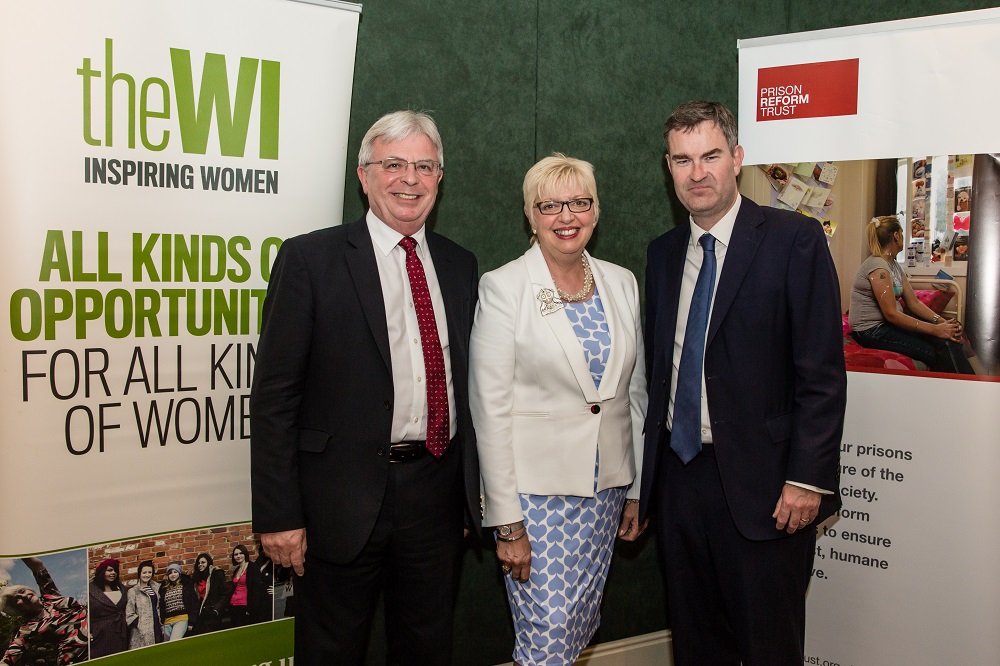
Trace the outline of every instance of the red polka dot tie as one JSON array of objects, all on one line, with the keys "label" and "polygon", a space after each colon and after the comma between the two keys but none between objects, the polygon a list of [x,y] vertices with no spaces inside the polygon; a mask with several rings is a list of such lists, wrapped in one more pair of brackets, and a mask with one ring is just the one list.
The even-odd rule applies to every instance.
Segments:
[{"label": "red polka dot tie", "polygon": [[450,424],[446,374],[443,354],[432,303],[423,267],[415,251],[417,243],[412,237],[405,237],[398,243],[406,251],[406,267],[418,323],[424,362],[427,397],[427,410],[426,447],[431,454],[438,458],[442,456],[448,447],[450,439]]}]

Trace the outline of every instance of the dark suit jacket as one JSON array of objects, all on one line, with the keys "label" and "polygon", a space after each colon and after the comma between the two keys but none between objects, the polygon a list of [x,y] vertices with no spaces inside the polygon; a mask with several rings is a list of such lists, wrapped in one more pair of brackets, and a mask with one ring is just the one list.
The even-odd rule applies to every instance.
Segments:
[{"label": "dark suit jacket", "polygon": [[[830,516],[839,506],[839,453],[846,402],[846,374],[843,354],[838,279],[820,223],[796,213],[759,206],[743,198],[716,291],[706,344],[705,359],[706,390],[718,466],[732,517],[741,534],[752,540],[774,539],[786,534],[777,530],[772,514],[786,479],[835,492],[824,496],[816,523]],[[666,426],[678,301],[691,225],[683,223],[652,242],[648,247],[646,282],[647,327],[646,332],[650,375],[640,518],[645,518],[656,479],[658,455],[665,455],[670,442]]]},{"label": "dark suit jacket", "polygon": [[[382,503],[389,470],[388,454],[394,398],[385,307],[371,238],[364,217],[350,224],[323,229],[285,241],[276,257],[266,297],[251,396],[251,455],[253,526],[258,533],[306,528],[309,552],[333,563],[346,563],[357,555],[369,537]],[[467,519],[474,528],[479,524],[479,478],[476,445],[468,404],[468,347],[478,287],[478,267],[474,255],[447,239],[428,230],[426,240],[440,284],[448,323],[452,377],[458,424],[457,443],[463,466]]]}]

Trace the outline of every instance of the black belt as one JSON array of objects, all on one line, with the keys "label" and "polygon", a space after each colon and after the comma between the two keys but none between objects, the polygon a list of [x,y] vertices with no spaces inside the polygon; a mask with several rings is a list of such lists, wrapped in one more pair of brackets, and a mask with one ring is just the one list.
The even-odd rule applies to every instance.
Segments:
[{"label": "black belt", "polygon": [[405,441],[391,444],[389,450],[389,463],[407,462],[421,458],[428,453],[426,446],[424,441]]}]

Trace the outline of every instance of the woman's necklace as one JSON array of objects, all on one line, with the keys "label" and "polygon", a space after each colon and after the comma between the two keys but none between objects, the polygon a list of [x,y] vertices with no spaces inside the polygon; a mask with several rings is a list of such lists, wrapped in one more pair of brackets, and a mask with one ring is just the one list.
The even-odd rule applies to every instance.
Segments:
[{"label": "woman's necklace", "polygon": [[587,259],[586,255],[582,255],[582,260],[584,271],[584,278],[582,290],[574,294],[569,294],[557,286],[556,288],[559,298],[564,302],[579,302],[583,301],[588,297],[593,286],[593,275]]}]

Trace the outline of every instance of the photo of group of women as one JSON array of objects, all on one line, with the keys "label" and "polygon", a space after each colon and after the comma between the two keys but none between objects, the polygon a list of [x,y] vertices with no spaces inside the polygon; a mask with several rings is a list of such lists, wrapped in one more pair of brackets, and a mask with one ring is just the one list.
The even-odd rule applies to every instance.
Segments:
[{"label": "photo of group of women", "polygon": [[123,541],[43,556],[0,560],[0,648],[3,652],[1,666],[59,666],[73,664],[130,650],[291,616],[294,612],[290,571],[274,566],[261,549],[248,523]]}]

